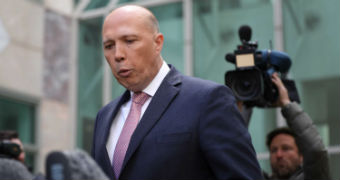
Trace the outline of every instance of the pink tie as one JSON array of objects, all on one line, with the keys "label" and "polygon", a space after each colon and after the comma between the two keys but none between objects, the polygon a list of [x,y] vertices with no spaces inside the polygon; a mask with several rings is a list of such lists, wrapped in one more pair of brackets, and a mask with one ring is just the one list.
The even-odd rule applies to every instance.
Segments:
[{"label": "pink tie", "polygon": [[133,93],[131,108],[129,113],[127,117],[123,128],[117,143],[116,146],[113,158],[113,166],[116,177],[118,179],[122,166],[125,156],[130,140],[131,137],[139,121],[141,114],[141,109],[143,105],[149,97],[150,96],[143,92]]}]

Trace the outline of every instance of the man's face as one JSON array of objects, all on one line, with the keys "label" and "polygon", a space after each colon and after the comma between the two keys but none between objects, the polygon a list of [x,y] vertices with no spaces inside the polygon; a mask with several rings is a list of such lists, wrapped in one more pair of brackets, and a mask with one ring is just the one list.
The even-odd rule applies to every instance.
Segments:
[{"label": "man's face", "polygon": [[104,55],[112,70],[113,74],[120,84],[126,88],[134,92],[141,91],[152,81],[162,64],[160,53],[163,45],[163,35],[159,33],[152,27],[151,23],[147,18],[136,11],[133,11],[128,13],[117,10],[119,11],[111,13],[106,19],[103,26],[103,41]]},{"label": "man's face", "polygon": [[18,160],[22,162],[23,164],[25,160],[25,153],[23,149],[23,145],[21,141],[19,140],[21,139],[15,138],[11,139],[10,141],[19,145],[21,149],[21,152],[19,156],[18,155]]},{"label": "man's face", "polygon": [[297,169],[301,164],[303,160],[303,158],[301,154],[299,154],[298,148],[293,137],[291,135],[285,134],[280,134],[276,136],[275,136],[272,141],[270,145],[270,159],[272,170],[275,175],[280,178],[289,178]]}]

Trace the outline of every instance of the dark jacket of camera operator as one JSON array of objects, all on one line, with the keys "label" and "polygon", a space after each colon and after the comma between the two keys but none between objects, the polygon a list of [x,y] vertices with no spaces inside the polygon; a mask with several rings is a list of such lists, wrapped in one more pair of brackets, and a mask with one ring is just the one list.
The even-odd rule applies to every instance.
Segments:
[{"label": "dark jacket of camera operator", "polygon": [[[267,135],[267,142],[266,142],[270,152],[270,161],[273,174],[271,175],[264,173],[265,179],[289,179],[293,180],[314,179],[330,179],[328,161],[328,154],[319,134],[310,117],[302,109],[297,103],[290,101],[287,90],[275,72],[271,79],[279,89],[279,101],[274,105],[282,108],[281,112],[287,122],[289,128],[285,127],[276,129],[271,132]],[[244,117],[248,118],[246,121],[250,119],[249,112],[243,111]]]}]

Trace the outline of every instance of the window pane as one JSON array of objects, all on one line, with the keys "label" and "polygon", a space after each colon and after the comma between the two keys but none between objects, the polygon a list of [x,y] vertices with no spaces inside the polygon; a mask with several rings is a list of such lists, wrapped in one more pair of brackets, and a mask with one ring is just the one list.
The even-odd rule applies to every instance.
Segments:
[{"label": "window pane", "polygon": [[128,3],[132,3],[137,1],[139,0],[119,0],[118,2],[119,4]]},{"label": "window pane", "polygon": [[85,11],[88,10],[95,9],[99,8],[104,7],[108,4],[109,0],[92,0],[85,9]]},{"label": "window pane", "polygon": [[30,1],[41,4],[43,4],[43,0],[28,0]]},{"label": "window pane", "polygon": [[318,129],[321,135],[326,146],[332,146],[340,144],[340,134],[339,130],[340,124],[340,112],[339,114],[340,101],[339,103],[340,97],[339,93],[340,91],[340,78],[329,78],[325,79],[310,81],[303,81],[301,90],[302,96],[302,105],[304,109],[310,116],[314,122]]},{"label": "window pane", "polygon": [[327,77],[338,76],[340,75],[340,60],[339,62],[340,53],[339,49],[340,45],[339,38],[340,40],[340,23],[339,19],[340,15],[340,1],[336,0],[321,1],[317,0],[288,0],[283,2],[283,14],[285,50],[290,56],[293,62],[292,69],[294,77],[298,80],[305,80],[318,79]]},{"label": "window pane", "polygon": [[78,3],[79,5],[80,0],[73,0],[74,4],[74,7],[77,7]]},{"label": "window pane", "polygon": [[183,50],[184,46],[183,35],[183,24],[182,3],[172,3],[174,4],[169,4],[162,6],[155,7],[149,8],[155,15],[159,22],[160,32],[164,34],[164,43],[162,52],[162,56],[166,62],[175,66],[177,70],[183,72],[184,70]]},{"label": "window pane", "polygon": [[92,136],[91,132],[87,131],[86,130],[87,125],[84,123],[90,120],[94,121],[98,111],[102,106],[102,92],[103,70],[103,58],[102,47],[101,34],[102,18],[80,21],[79,26],[79,41],[78,45],[79,49],[78,56],[78,128],[78,146],[85,148],[86,144],[92,140],[85,138]]},{"label": "window pane", "polygon": [[0,129],[3,130],[14,130],[18,132],[19,133],[19,137],[23,143],[27,143],[32,144],[35,142],[35,138],[34,134],[35,130],[35,106],[32,104],[15,100],[3,97],[0,96]]}]

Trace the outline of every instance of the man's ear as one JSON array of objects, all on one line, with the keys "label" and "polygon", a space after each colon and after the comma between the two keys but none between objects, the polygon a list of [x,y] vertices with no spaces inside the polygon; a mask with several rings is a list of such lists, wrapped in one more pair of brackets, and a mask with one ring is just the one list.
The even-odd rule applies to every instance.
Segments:
[{"label": "man's ear", "polygon": [[303,162],[303,155],[301,154],[299,154],[300,158],[299,156],[300,164],[304,163]]},{"label": "man's ear", "polygon": [[155,39],[156,46],[156,50],[159,54],[160,53],[163,47],[164,39],[164,37],[162,33],[157,33]]}]

